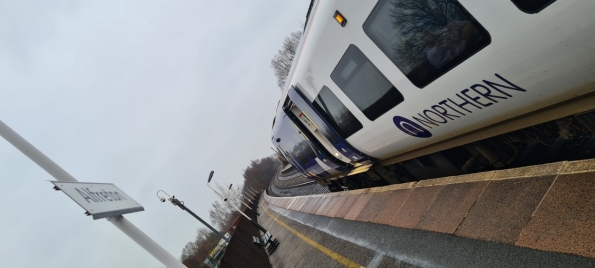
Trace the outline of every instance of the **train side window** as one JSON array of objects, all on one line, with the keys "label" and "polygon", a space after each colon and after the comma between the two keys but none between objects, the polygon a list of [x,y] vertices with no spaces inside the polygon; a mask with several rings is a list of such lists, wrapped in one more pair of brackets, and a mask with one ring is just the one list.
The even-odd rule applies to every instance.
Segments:
[{"label": "train side window", "polygon": [[511,0],[517,7],[518,8],[525,13],[534,14],[539,12],[548,6],[556,0]]},{"label": "train side window", "polygon": [[313,106],[317,111],[337,133],[341,138],[346,139],[353,134],[358,131],[363,127],[361,123],[343,104],[328,87],[324,86],[314,101]]},{"label": "train side window", "polygon": [[407,0],[380,0],[375,7],[363,25],[364,32],[403,73],[416,87],[423,88],[468,58],[482,49],[490,43],[490,35],[464,8],[457,0],[425,0],[421,1]]},{"label": "train side window", "polygon": [[403,96],[363,53],[359,48],[351,44],[331,74],[331,78],[337,85],[362,112],[367,118],[373,121],[400,103],[404,100]]}]

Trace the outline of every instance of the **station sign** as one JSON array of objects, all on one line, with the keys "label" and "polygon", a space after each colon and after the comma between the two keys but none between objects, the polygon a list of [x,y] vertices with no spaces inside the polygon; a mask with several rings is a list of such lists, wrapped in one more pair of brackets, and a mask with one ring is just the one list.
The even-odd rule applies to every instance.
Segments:
[{"label": "station sign", "polygon": [[63,192],[84,209],[86,210],[86,214],[92,216],[94,220],[109,217],[117,216],[129,213],[144,211],[144,208],[112,183],[95,183],[73,182],[51,181],[55,185],[55,189]]}]

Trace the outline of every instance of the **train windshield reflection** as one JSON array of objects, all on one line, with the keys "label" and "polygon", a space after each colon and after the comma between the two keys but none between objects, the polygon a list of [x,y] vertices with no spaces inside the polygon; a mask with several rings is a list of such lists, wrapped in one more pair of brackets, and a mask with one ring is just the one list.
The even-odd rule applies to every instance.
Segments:
[{"label": "train windshield reflection", "polygon": [[490,43],[489,33],[455,0],[381,0],[375,7],[363,26],[365,32],[395,65],[418,87],[424,87]]}]

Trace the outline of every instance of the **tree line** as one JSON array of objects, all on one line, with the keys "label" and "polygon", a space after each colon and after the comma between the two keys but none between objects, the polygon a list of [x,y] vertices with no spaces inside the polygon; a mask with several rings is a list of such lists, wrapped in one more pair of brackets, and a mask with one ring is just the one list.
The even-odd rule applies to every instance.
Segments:
[{"label": "tree line", "polygon": [[297,46],[302,36],[302,31],[297,31],[291,33],[283,42],[281,48],[271,61],[271,68],[273,69],[275,77],[277,78],[277,84],[282,91],[285,86],[287,75],[288,77],[297,47]]}]

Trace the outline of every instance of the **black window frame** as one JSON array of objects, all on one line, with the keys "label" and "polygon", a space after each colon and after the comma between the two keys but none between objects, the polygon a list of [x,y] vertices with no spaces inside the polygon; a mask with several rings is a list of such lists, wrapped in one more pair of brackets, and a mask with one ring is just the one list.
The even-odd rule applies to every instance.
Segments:
[{"label": "black window frame", "polygon": [[542,3],[540,7],[536,9],[530,9],[532,10],[527,9],[523,4],[516,3],[522,1],[529,1],[527,0],[511,0],[512,3],[520,10],[525,13],[530,14],[536,14],[540,12],[555,2],[557,0],[545,0],[544,3]]},{"label": "black window frame", "polygon": [[[404,97],[402,94],[392,83],[361,50],[357,45],[350,44],[330,75],[332,80],[339,88],[343,92],[370,121],[374,121],[404,101]],[[360,108],[357,102],[358,102],[359,96],[351,96],[351,93],[346,90],[355,77],[360,75],[362,70],[366,63],[376,72],[373,75],[384,78],[384,82],[391,86],[388,90],[373,103],[364,109]],[[349,72],[349,76],[346,78],[343,77],[343,71],[354,65],[349,65],[355,62],[357,65]],[[358,90],[359,93],[366,89]]]}]

